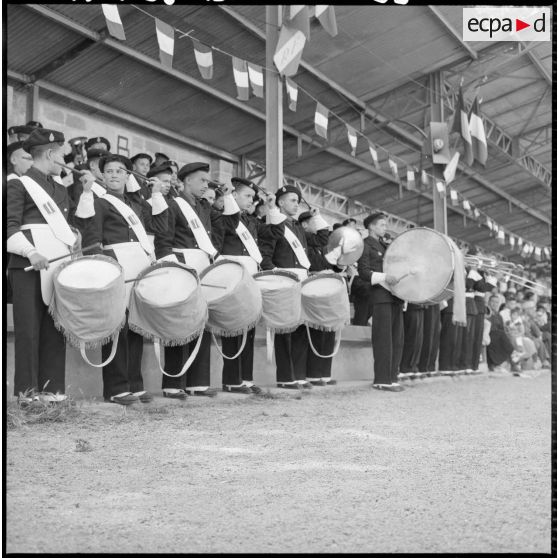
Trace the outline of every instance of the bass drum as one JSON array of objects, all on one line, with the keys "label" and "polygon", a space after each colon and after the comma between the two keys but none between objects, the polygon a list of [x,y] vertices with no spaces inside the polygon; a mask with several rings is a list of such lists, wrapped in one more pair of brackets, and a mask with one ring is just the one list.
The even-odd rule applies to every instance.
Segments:
[{"label": "bass drum", "polygon": [[438,303],[445,300],[453,295],[453,275],[455,267],[455,261],[454,248],[448,237],[437,231],[427,228],[413,228],[402,233],[395,238],[388,247],[384,255],[383,272],[401,279],[397,284],[390,287],[390,291],[396,296],[408,302],[419,304],[424,303]]}]

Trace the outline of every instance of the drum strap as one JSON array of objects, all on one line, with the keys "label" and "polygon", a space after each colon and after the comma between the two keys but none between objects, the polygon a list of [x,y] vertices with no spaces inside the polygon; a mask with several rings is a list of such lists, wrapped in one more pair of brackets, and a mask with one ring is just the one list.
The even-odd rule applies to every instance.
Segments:
[{"label": "drum strap", "polygon": [[218,253],[213,245],[207,232],[200,221],[198,216],[189,203],[181,197],[173,198],[187,221],[190,228],[200,249],[207,253],[210,257],[214,258]]},{"label": "drum strap", "polygon": [[107,194],[102,197],[109,202],[122,216],[133,230],[145,252],[151,255],[153,254],[153,249],[143,225],[137,214],[133,210],[133,209],[116,197],[110,194]]},{"label": "drum strap", "polygon": [[251,257],[259,264],[262,262],[262,256],[258,247],[253,237],[248,229],[240,219],[238,226],[237,225],[236,232],[241,241]]},{"label": "drum strap", "polygon": [[300,263],[304,268],[309,269],[311,264],[305,251],[299,240],[293,232],[288,226],[285,226],[285,232],[284,236],[286,240],[297,257]]},{"label": "drum strap", "polygon": [[238,352],[233,356],[228,356],[224,354],[218,344],[214,333],[212,333],[212,337],[217,349],[219,353],[224,359],[231,360],[238,358],[244,349],[246,343],[247,335],[247,331],[245,331],[244,330],[242,339],[241,346]]},{"label": "drum strap", "polygon": [[112,361],[115,356],[117,348],[119,335],[119,331],[112,337],[112,347],[111,352],[107,360],[99,364],[91,363],[86,354],[85,345],[85,341],[80,341],[80,352],[82,357],[86,363],[93,367],[98,368],[103,367],[107,365]]},{"label": "drum strap", "polygon": [[309,327],[306,323],[307,334],[309,342],[311,349],[316,356],[320,358],[332,358],[337,354],[340,347],[341,337],[341,331],[336,331],[336,342],[334,350],[330,355],[322,355],[318,353],[314,346],[312,342],[311,335],[309,329]]},{"label": "drum strap", "polygon": [[107,190],[102,186],[95,182],[94,182],[91,187],[91,191],[99,197],[104,197],[107,192]]},{"label": "drum strap", "polygon": [[34,180],[28,176],[21,176],[19,179],[23,185],[52,231],[56,238],[65,244],[71,247],[76,241],[76,235],[73,233],[60,209],[48,193]]},{"label": "drum strap", "polygon": [[180,377],[185,374],[192,364],[197,355],[199,351],[204,333],[202,332],[199,336],[196,344],[194,349],[182,368],[180,372],[176,374],[169,374],[168,372],[164,371],[161,365],[161,357],[160,341],[161,340],[157,339],[153,342],[155,355],[160,371],[165,375],[169,377]]}]

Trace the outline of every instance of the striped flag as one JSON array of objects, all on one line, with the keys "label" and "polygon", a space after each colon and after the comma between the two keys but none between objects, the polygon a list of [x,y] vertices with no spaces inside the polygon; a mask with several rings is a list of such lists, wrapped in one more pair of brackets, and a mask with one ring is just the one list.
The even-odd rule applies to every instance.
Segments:
[{"label": "striped flag", "polygon": [[416,190],[416,186],[415,175],[414,171],[408,167],[407,172],[407,189],[410,190]]},{"label": "striped flag", "polygon": [[126,39],[123,26],[120,17],[117,5],[113,4],[102,4],[102,10],[105,17],[108,30],[111,36],[123,41]]},{"label": "striped flag", "polygon": [[249,79],[247,66],[247,62],[244,60],[233,56],[233,68],[234,80],[236,84],[238,93],[237,99],[241,100],[246,101],[250,99]]},{"label": "striped flag", "polygon": [[330,5],[315,5],[315,15],[318,19],[324,29],[332,36],[336,36],[338,31],[337,28],[336,19],[334,9],[334,7]]},{"label": "striped flag", "polygon": [[371,155],[375,168],[378,170],[380,169],[377,150],[373,144],[369,142],[369,151]]},{"label": "striped flag", "polygon": [[289,14],[290,26],[301,31],[305,36],[308,41],[310,40],[310,16],[308,6],[304,5],[289,5]]},{"label": "striped flag", "polygon": [[480,113],[478,100],[476,97],[471,108],[469,120],[469,128],[471,136],[473,149],[474,158],[481,164],[484,166],[486,163],[488,153],[487,148],[487,142],[484,129],[484,125]]},{"label": "striped flag", "polygon": [[161,63],[165,66],[172,68],[172,64],[174,51],[174,28],[166,23],[156,18],[155,20],[156,24],[156,32],[159,48],[159,55]]},{"label": "striped flag", "polygon": [[328,122],[328,117],[329,111],[325,106],[318,102],[316,107],[315,118],[314,117],[315,130],[317,134],[327,140],[328,138],[327,134]]},{"label": "striped flag", "polygon": [[291,76],[296,75],[306,41],[306,37],[303,32],[287,25],[282,25],[275,52],[273,57],[273,61],[280,74],[287,76]]},{"label": "striped flag", "polygon": [[289,100],[288,104],[288,108],[292,111],[296,112],[298,92],[298,87],[296,83],[287,77],[285,80],[287,95]]},{"label": "striped flag", "polygon": [[396,162],[389,156],[388,157],[388,164],[390,168],[392,174],[395,180],[399,183],[400,180],[399,175],[398,166]]},{"label": "striped flag", "polygon": [[356,155],[357,141],[357,135],[355,129],[348,125],[347,126],[347,130],[348,140],[351,147],[351,154],[353,157]]},{"label": "striped flag", "polygon": [[460,152],[455,152],[450,161],[446,166],[443,173],[444,178],[447,184],[451,183],[455,177],[456,171],[458,164],[460,156]]},{"label": "striped flag", "polygon": [[213,62],[212,49],[208,46],[202,43],[195,39],[192,39],[193,44],[194,48],[195,59],[202,78],[207,79],[212,79],[213,75]]},{"label": "striped flag", "polygon": [[472,165],[474,160],[473,153],[473,147],[469,125],[469,121],[465,106],[462,88],[460,87],[459,93],[456,105],[454,117],[450,133],[457,132],[461,135],[465,150],[465,160],[468,165]]},{"label": "striped flag", "polygon": [[452,206],[457,206],[458,204],[458,195],[456,190],[452,189],[450,189],[450,198]]},{"label": "striped flag", "polygon": [[248,69],[249,80],[252,87],[253,94],[257,97],[262,98],[264,97],[264,78],[263,74],[262,67],[251,63],[247,63]]}]

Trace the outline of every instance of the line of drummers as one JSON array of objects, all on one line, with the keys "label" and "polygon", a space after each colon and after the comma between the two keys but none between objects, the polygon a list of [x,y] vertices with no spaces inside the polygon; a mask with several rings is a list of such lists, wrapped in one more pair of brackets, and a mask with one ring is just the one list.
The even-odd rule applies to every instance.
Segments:
[{"label": "line of drummers", "polygon": [[[69,168],[64,160],[65,134],[36,126],[26,137],[8,145],[10,162],[18,162],[14,154],[32,166],[21,172],[21,166],[11,165],[7,186],[7,250],[10,254],[8,274],[12,290],[15,342],[15,370],[14,393],[24,402],[33,398],[33,392],[48,391],[51,402],[65,400],[65,343],[75,346],[88,364],[102,369],[104,400],[124,405],[151,401],[153,397],[144,387],[141,367],[144,337],[151,340],[162,377],[163,397],[184,399],[189,395],[214,397],[217,391],[210,387],[210,348],[213,341],[223,357],[222,384],[225,391],[250,394],[263,391],[254,383],[253,368],[255,324],[263,323],[267,331],[267,359],[275,358],[277,386],[290,390],[332,385],[331,362],[340,345],[340,330],[351,321],[345,265],[339,264],[347,247],[344,238],[331,247],[329,226],[315,208],[299,216],[302,193],[294,186],[284,186],[271,195],[240,176],[221,186],[223,210],[217,211],[204,196],[211,180],[209,164],[191,161],[176,172],[168,162],[150,166],[143,179],[126,156],[111,154],[105,138],[91,138],[89,147],[90,161],[79,170]],[[249,212],[258,193],[264,213],[259,218]],[[59,180],[62,168],[75,175],[70,188]],[[101,346],[101,362],[92,362],[91,348]]]}]

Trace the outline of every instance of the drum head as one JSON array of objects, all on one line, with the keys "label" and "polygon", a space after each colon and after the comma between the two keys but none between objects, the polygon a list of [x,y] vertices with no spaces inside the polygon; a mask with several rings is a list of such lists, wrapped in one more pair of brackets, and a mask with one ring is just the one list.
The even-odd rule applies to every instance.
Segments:
[{"label": "drum head", "polygon": [[75,289],[100,289],[105,287],[119,277],[122,273],[120,266],[104,259],[83,257],[69,262],[60,270],[56,279],[61,285]]},{"label": "drum head", "polygon": [[325,275],[310,278],[303,282],[301,292],[303,297],[333,297],[344,288],[343,280],[336,276],[329,276]]},{"label": "drum head", "polygon": [[244,268],[240,263],[229,261],[220,261],[208,267],[202,272],[200,277],[202,293],[207,301],[209,303],[226,296],[235,289],[239,282],[242,280]]},{"label": "drum head", "polygon": [[291,288],[299,282],[297,277],[293,274],[287,274],[271,272],[262,272],[253,276],[253,277],[261,291],[270,291]]},{"label": "drum head", "polygon": [[143,299],[154,305],[167,305],[180,302],[188,298],[193,291],[197,288],[198,283],[196,277],[191,272],[186,269],[174,266],[172,267],[160,267],[146,273],[140,280],[135,283],[134,288]]},{"label": "drum head", "polygon": [[414,228],[406,231],[397,236],[389,246],[384,256],[383,271],[398,278],[403,278],[390,289],[394,295],[409,302],[420,303],[435,300],[448,286],[453,276],[454,262],[453,250],[445,236],[438,232],[427,228]]}]

